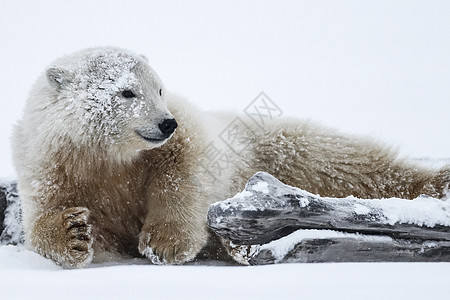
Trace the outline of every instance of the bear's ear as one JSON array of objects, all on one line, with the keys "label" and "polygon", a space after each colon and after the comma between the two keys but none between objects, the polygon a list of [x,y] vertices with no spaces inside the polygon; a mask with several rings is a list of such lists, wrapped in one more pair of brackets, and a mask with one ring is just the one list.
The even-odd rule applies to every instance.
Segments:
[{"label": "bear's ear", "polygon": [[63,87],[71,82],[71,75],[69,71],[59,67],[52,67],[47,70],[46,75],[47,75],[47,79],[51,86],[57,90],[59,90],[63,88]]}]

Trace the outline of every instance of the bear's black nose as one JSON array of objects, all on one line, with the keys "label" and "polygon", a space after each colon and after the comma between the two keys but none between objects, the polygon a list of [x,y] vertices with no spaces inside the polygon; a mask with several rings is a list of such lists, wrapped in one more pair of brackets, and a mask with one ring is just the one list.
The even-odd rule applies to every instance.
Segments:
[{"label": "bear's black nose", "polygon": [[175,130],[176,129],[178,125],[175,119],[165,119],[163,122],[158,125],[161,131],[164,135],[166,137],[170,136]]}]

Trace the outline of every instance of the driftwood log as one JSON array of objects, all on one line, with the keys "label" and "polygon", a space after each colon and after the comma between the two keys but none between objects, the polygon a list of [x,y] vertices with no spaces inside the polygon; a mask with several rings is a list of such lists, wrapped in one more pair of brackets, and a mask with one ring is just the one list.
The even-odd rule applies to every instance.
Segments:
[{"label": "driftwood log", "polygon": [[18,244],[23,243],[23,237],[21,221],[21,205],[20,200],[18,196],[17,190],[17,186],[16,182],[0,182],[0,245],[12,244],[14,245]]},{"label": "driftwood log", "polygon": [[208,226],[225,240],[229,240],[236,249],[252,249],[251,251],[243,250],[246,254],[245,260],[250,264],[261,264],[291,262],[332,262],[355,261],[450,261],[450,203],[424,196],[411,200],[395,199],[373,200],[363,200],[350,197],[342,199],[325,198],[285,185],[268,173],[260,172],[249,179],[244,191],[232,198],[212,205],[208,213]]},{"label": "driftwood log", "polygon": [[0,186],[0,236],[1,234],[5,228],[4,223],[5,213],[7,206],[6,194],[5,189],[3,186]]}]

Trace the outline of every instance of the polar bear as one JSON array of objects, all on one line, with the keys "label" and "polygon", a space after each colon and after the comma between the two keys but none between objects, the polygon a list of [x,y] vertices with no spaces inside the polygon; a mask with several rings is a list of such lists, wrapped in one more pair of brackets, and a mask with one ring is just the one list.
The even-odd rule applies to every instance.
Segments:
[{"label": "polar bear", "polygon": [[206,213],[210,203],[228,198],[242,189],[246,179],[258,171],[267,171],[286,183],[325,196],[341,197],[349,195],[367,198],[397,197],[412,198],[424,193],[441,198],[450,178],[448,169],[437,172],[420,168],[398,159],[389,149],[366,140],[359,140],[339,134],[311,123],[288,119],[275,121],[262,128],[237,124],[235,128],[244,139],[237,141],[243,145],[238,156],[226,144],[219,151],[227,155],[228,168],[218,176],[211,176],[202,162],[209,154],[206,150],[217,137],[213,129],[229,124],[236,116],[232,114],[202,112],[184,100],[168,93],[161,80],[143,56],[118,48],[92,48],[57,59],[38,80],[32,89],[26,104],[23,117],[15,128],[12,141],[14,162],[18,177],[18,190],[23,203],[23,221],[26,243],[28,247],[66,268],[84,267],[93,261],[103,261],[117,257],[145,255],[155,264],[179,264],[193,260],[207,244],[209,234],[206,225]]}]

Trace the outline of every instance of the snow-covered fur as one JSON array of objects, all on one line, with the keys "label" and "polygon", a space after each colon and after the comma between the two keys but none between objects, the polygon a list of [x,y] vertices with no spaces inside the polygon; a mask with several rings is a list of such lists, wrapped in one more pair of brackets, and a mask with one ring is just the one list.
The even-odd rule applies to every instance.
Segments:
[{"label": "snow-covered fur", "polygon": [[[237,127],[239,133],[248,136],[238,156],[224,145],[219,151],[228,155],[227,168],[217,177],[211,176],[202,163],[209,145],[219,135],[211,128],[224,128],[235,116],[228,114],[203,113],[182,99],[166,93],[161,81],[142,56],[116,48],[97,48],[85,50],[57,60],[37,82],[33,88],[26,105],[23,118],[16,127],[13,137],[14,161],[18,176],[18,190],[23,203],[23,221],[26,243],[30,248],[68,268],[83,267],[93,261],[111,259],[118,255],[145,255],[155,263],[182,263],[194,259],[207,242],[206,211],[210,203],[230,197],[242,189],[246,179],[259,170],[267,171],[286,183],[325,196],[341,197],[349,195],[366,198],[399,197],[413,198],[425,192],[433,196],[443,197],[443,190],[449,182],[449,171],[435,172],[418,168],[396,159],[394,153],[370,142],[340,135],[316,125],[295,120],[275,120],[263,129],[249,126]],[[172,122],[171,131],[164,127],[165,121],[174,117],[179,126],[172,135],[176,125]]]}]

